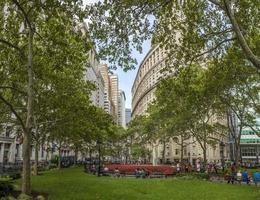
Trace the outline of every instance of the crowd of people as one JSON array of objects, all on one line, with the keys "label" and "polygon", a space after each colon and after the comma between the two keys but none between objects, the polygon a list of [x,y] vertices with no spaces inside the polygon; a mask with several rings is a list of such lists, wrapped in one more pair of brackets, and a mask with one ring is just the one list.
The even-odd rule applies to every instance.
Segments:
[{"label": "crowd of people", "polygon": [[224,178],[228,181],[226,182],[234,184],[235,181],[238,181],[240,184],[242,181],[247,183],[248,185],[250,181],[250,178],[247,170],[245,167],[242,173],[241,172],[238,168],[239,167],[235,164],[237,163],[233,163],[230,167],[230,168],[229,172],[228,170],[225,171]]},{"label": "crowd of people", "polygon": [[182,164],[178,162],[175,167],[176,167],[177,174],[178,173],[183,172],[187,173],[192,172],[199,172],[214,173],[218,174],[218,169],[220,169],[222,168],[220,164],[212,163],[208,163],[204,168],[204,165],[199,162],[198,162],[194,165],[193,165],[190,163],[184,163]]},{"label": "crowd of people", "polygon": [[[178,162],[174,165],[171,166],[176,168],[176,173],[187,173],[196,172],[198,173],[203,172],[209,174],[213,174],[220,176],[224,175],[224,180],[226,180],[228,184],[229,183],[233,184],[236,182],[241,183],[243,182],[248,184],[253,183],[258,184],[256,183],[260,183],[260,172],[254,172],[251,177],[246,168],[244,165],[238,165],[235,163],[230,164],[226,164],[223,166],[218,163],[209,163],[205,165],[203,163],[199,162],[197,162],[194,166],[190,163],[182,163],[182,164]],[[142,168],[136,168],[133,174],[131,174],[137,178],[144,178],[148,176],[149,176],[149,172]],[[87,171],[93,174],[97,174],[99,169],[98,170],[98,166],[93,164],[94,165],[89,165],[89,167]],[[124,173],[122,172],[117,168],[116,167],[112,173],[114,177],[119,177],[124,176]],[[102,175],[110,175],[112,171],[109,171],[108,167],[104,166],[102,166],[100,170],[101,170]]]}]

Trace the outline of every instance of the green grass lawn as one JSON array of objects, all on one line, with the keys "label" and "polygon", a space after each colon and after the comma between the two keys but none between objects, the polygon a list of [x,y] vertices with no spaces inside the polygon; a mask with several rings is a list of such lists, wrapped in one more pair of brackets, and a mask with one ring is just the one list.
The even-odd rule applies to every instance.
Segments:
[{"label": "green grass lawn", "polygon": [[170,178],[168,179],[146,179],[124,178],[101,177],[97,177],[84,173],[82,168],[69,168],[71,169],[55,170],[46,172],[42,175],[32,178],[33,186],[34,191],[49,193],[49,200],[241,200],[256,200],[260,199],[260,187],[241,185],[230,185],[218,183],[212,183],[207,181],[191,180],[178,180]]}]

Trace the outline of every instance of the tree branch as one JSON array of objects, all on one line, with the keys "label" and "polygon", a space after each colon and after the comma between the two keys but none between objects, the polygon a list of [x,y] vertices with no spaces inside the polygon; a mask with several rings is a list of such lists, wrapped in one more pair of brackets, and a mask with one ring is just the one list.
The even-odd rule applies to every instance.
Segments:
[{"label": "tree branch", "polygon": [[22,94],[27,94],[27,93],[16,88],[11,86],[0,86],[0,89],[10,89],[18,92]]},{"label": "tree branch", "polygon": [[11,103],[9,102],[0,94],[0,101],[1,99],[3,103],[7,105],[12,112],[16,117],[25,132],[26,128],[25,125],[22,119],[16,111]]},{"label": "tree branch", "polygon": [[237,37],[237,39],[241,47],[247,58],[256,68],[260,69],[260,59],[253,53],[248,44],[246,40],[240,29],[239,25],[235,17],[229,2],[226,0],[224,0],[225,8],[226,8],[225,10],[229,18],[232,25],[234,31]]},{"label": "tree branch", "polygon": [[0,43],[6,44],[5,45],[10,47],[11,48],[15,49],[15,50],[19,51],[19,53],[23,56],[24,56],[23,51],[17,46],[5,40],[0,38]]},{"label": "tree branch", "polygon": [[216,0],[208,0],[208,1],[222,9],[224,9],[223,5],[221,5],[221,3]]},{"label": "tree branch", "polygon": [[22,13],[25,19],[25,20],[27,23],[31,31],[33,31],[33,28],[31,23],[29,19],[27,14],[20,3],[16,0],[12,0],[13,2],[18,8]]},{"label": "tree branch", "polygon": [[223,44],[227,42],[233,41],[237,38],[229,38],[227,39],[226,39],[222,41],[212,48],[200,54],[195,55],[191,60],[190,63],[191,63],[196,59],[202,56],[211,52],[215,50]]}]

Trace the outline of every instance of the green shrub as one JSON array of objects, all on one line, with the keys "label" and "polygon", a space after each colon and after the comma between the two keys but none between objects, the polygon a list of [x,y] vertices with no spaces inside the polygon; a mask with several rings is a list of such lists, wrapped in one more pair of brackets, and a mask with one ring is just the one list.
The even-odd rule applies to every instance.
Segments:
[{"label": "green shrub", "polygon": [[32,197],[29,196],[25,194],[20,194],[18,198],[18,200],[32,200]]},{"label": "green shrub", "polygon": [[9,195],[14,189],[13,184],[12,185],[11,181],[5,180],[1,180],[0,183],[0,197],[5,197]]},{"label": "green shrub", "polygon": [[57,165],[53,163],[52,163],[47,167],[50,169],[58,168],[57,167]]},{"label": "green shrub", "polygon": [[1,200],[15,200],[17,199],[11,196],[7,196],[9,197],[2,197]]},{"label": "green shrub", "polygon": [[37,196],[36,200],[45,200],[45,197],[41,195]]},{"label": "green shrub", "polygon": [[9,177],[14,180],[22,178],[21,177],[21,173],[19,172],[16,172],[9,174]]},{"label": "green shrub", "polygon": [[192,175],[198,179],[204,179],[209,180],[210,178],[209,174],[203,173],[195,173]]},{"label": "green shrub", "polygon": [[209,174],[203,173],[179,173],[178,175],[177,173],[175,177],[186,180],[195,179],[202,179],[209,180],[210,177]]}]

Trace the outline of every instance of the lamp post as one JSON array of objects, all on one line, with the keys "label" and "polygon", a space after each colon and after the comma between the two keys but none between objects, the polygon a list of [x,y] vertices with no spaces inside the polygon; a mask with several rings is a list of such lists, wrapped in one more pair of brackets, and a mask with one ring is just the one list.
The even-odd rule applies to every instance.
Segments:
[{"label": "lamp post", "polygon": [[98,152],[98,170],[97,173],[98,171],[97,175],[100,176],[101,174],[101,143],[100,139],[97,140]]}]

